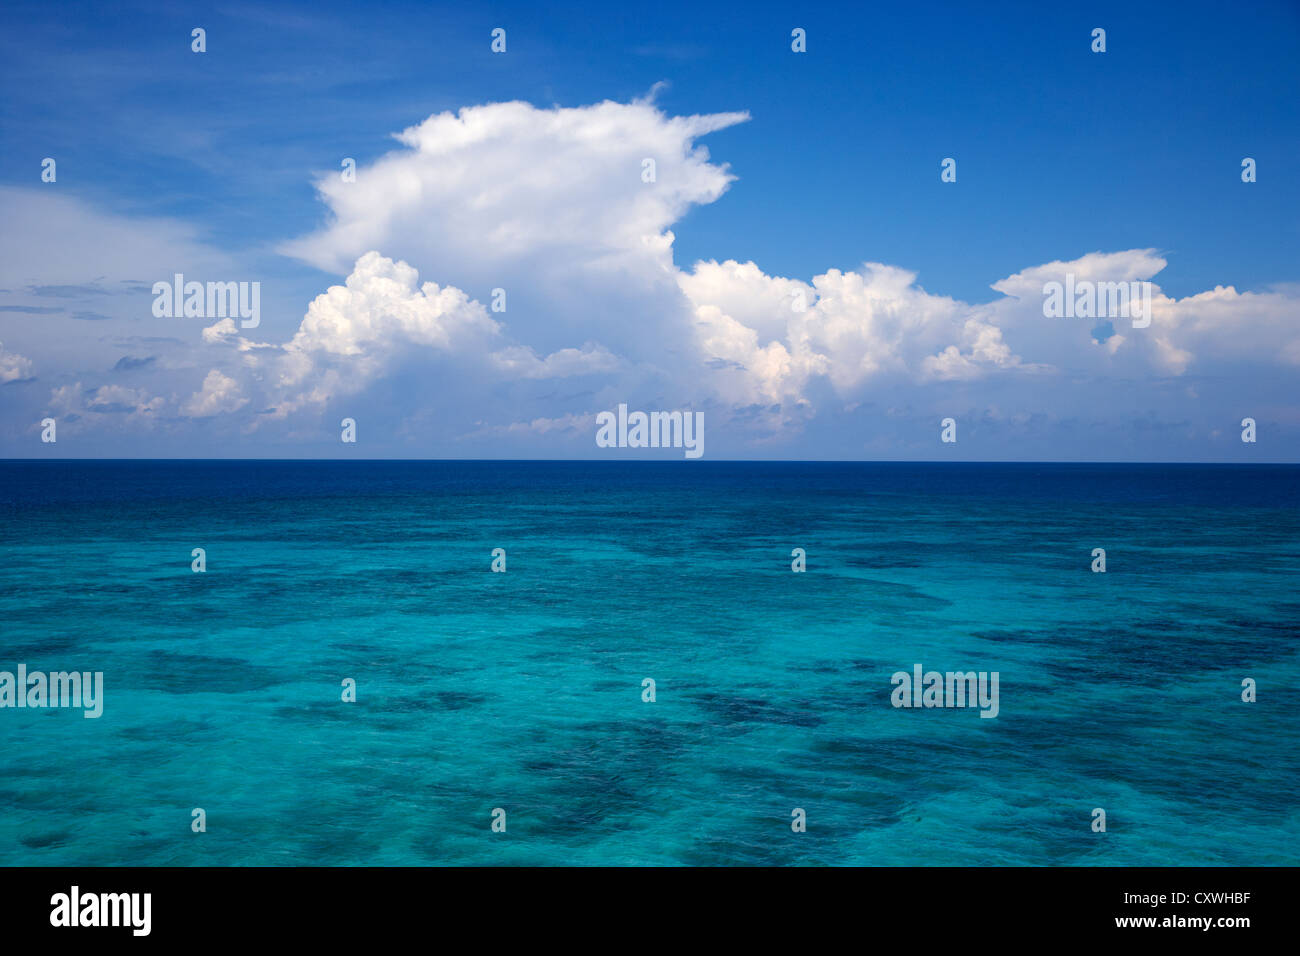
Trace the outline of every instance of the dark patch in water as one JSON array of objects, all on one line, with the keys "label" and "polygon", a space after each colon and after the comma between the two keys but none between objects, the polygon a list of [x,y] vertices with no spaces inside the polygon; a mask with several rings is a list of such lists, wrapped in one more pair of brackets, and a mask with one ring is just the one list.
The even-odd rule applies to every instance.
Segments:
[{"label": "dark patch in water", "polygon": [[443,709],[450,710],[460,710],[482,705],[489,700],[489,695],[458,691],[437,691],[436,696]]},{"label": "dark patch in water", "polygon": [[823,718],[812,712],[780,707],[760,699],[743,697],[732,697],[706,692],[689,695],[696,703],[711,714],[731,723],[761,722],[783,724],[801,727],[815,727],[824,723]]},{"label": "dark patch in water", "polygon": [[21,838],[21,844],[33,849],[41,849],[64,846],[72,839],[72,833],[68,831],[61,831],[44,834],[27,835]]},{"label": "dark patch in water", "polygon": [[235,694],[267,689],[287,682],[272,668],[253,664],[242,658],[224,658],[159,650],[153,650],[146,655],[149,671],[132,676],[131,686],[177,694],[198,693],[220,693]]}]

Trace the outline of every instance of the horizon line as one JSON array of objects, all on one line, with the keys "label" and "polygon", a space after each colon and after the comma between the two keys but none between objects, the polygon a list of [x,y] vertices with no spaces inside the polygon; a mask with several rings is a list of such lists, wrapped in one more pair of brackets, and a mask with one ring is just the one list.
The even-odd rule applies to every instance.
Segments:
[{"label": "horizon line", "polygon": [[412,463],[512,463],[599,464],[680,464],[684,466],[705,463],[750,464],[850,464],[947,465],[1210,465],[1233,467],[1276,466],[1300,467],[1300,461],[1142,460],[1115,459],[1109,460],[1060,459],[1056,460],[986,459],[822,459],[728,458],[691,459],[665,458],[390,458],[299,457],[295,458],[210,458],[188,457],[160,458],[136,457],[50,457],[46,458],[0,458],[0,464],[21,463],[81,463],[88,462],[119,463],[134,462],[195,463],[227,462]]}]

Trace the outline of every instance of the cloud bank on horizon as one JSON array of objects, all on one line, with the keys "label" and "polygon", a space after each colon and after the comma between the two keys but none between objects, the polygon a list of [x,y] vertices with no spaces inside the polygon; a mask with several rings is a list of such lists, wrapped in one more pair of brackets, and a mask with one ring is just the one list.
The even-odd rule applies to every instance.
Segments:
[{"label": "cloud bank on horizon", "polygon": [[[710,457],[1242,460],[1241,419],[1259,421],[1258,461],[1300,458],[1300,284],[1247,292],[1220,285],[1176,299],[1162,293],[1158,279],[1169,255],[1153,248],[1107,250],[1034,264],[991,282],[991,301],[974,303],[926,292],[913,271],[890,263],[834,264],[807,278],[767,274],[758,263],[721,257],[684,265],[674,261],[674,228],[690,229],[689,213],[745,185],[700,142],[707,134],[750,121],[745,112],[673,117],[647,99],[544,109],[522,102],[500,102],[437,113],[395,135],[399,146],[345,178],[336,170],[320,174],[315,185],[329,215],[316,231],[281,243],[274,252],[339,277],[304,306],[270,291],[266,322],[244,329],[236,317],[157,317],[151,311],[153,283],[179,272],[194,280],[256,281],[266,266],[217,249],[180,221],[119,216],[85,201],[37,189],[0,188],[12,225],[0,239],[0,395],[5,398],[0,453],[35,458],[42,418],[59,421],[59,454],[407,457],[604,457],[594,443],[596,414],[616,406],[705,412]],[[1043,288],[1050,283],[1151,283],[1149,325],[1118,318],[1046,317]],[[346,417],[357,421],[358,445],[339,447],[339,424]],[[958,445],[939,444],[941,418],[959,422]]]}]

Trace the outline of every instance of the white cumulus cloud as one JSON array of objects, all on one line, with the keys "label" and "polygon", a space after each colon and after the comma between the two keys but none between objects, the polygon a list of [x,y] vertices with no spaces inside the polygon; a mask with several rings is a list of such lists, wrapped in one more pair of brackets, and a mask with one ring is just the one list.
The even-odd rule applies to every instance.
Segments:
[{"label": "white cumulus cloud", "polygon": [[234,412],[248,403],[249,399],[240,394],[240,384],[233,378],[225,375],[218,370],[213,369],[206,375],[201,389],[181,406],[181,413],[194,418],[210,417],[222,413]]},{"label": "white cumulus cloud", "polygon": [[19,381],[30,377],[33,367],[32,361],[24,356],[4,349],[3,342],[0,342],[0,385],[13,381]]}]

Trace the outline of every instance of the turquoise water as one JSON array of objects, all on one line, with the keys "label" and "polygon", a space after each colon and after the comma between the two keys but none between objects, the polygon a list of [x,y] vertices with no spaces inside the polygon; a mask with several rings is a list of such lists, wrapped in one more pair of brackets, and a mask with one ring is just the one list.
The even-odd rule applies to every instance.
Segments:
[{"label": "turquoise water", "polygon": [[[75,710],[0,709],[0,863],[36,865],[359,864],[1300,864],[1300,535],[1300,467],[839,464],[684,462],[0,462],[0,470],[0,669],[104,671],[104,716],[90,721]],[[893,709],[891,675],[919,662],[928,669],[1000,672],[1000,715],[983,720],[976,709]],[[1092,548],[1107,549],[1107,573],[1090,573]],[[793,547],[807,549],[807,573],[790,572]],[[507,573],[489,572],[495,547],[507,549]],[[807,833],[791,832],[792,808],[807,810]],[[1107,810],[1107,833],[1091,832],[1092,808]],[[1258,702],[1241,702],[1244,677],[1258,681]],[[207,573],[190,571],[194,547],[206,548]],[[207,811],[207,833],[190,832],[194,807]],[[357,681],[356,703],[341,701],[343,678]],[[507,811],[505,834],[490,830],[496,807]],[[657,681],[655,703],[641,701],[645,677]]]}]

